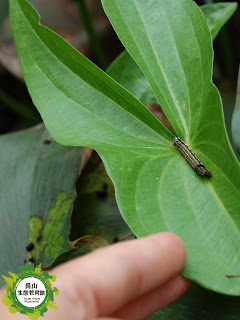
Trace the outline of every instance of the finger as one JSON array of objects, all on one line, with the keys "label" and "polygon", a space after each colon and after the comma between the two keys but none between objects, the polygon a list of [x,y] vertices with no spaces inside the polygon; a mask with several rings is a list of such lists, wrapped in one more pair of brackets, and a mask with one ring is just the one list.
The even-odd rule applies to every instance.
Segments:
[{"label": "finger", "polygon": [[157,311],[172,303],[184,294],[188,289],[191,283],[189,280],[180,275],[177,275],[166,283],[150,292],[131,302],[118,311],[112,316],[126,320],[138,320],[145,319],[150,316]]},{"label": "finger", "polygon": [[9,306],[5,306],[7,305],[3,304],[2,299],[6,293],[6,289],[5,287],[0,289],[0,319],[3,320],[26,320],[26,315],[25,315],[18,313],[14,314],[10,313],[9,308]]},{"label": "finger", "polygon": [[53,272],[57,277],[56,287],[59,289],[60,293],[56,298],[57,304],[61,312],[61,319],[90,319],[99,316],[107,316],[112,314],[132,300],[137,298],[158,287],[180,272],[184,265],[186,258],[186,252],[184,244],[176,235],[169,233],[160,233],[144,238],[116,244],[105,248],[96,250],[92,253],[82,258],[73,260],[56,268]]}]

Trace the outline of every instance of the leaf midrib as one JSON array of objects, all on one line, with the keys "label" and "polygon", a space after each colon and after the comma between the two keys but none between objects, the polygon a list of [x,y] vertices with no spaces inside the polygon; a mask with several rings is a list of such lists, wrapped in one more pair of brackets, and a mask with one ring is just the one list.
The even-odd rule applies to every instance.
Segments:
[{"label": "leaf midrib", "polygon": [[[135,2],[135,6],[138,12],[139,12],[139,16],[140,16],[145,30],[147,35],[148,35],[149,42],[151,46],[152,50],[153,53],[160,70],[161,70],[164,78],[168,86],[169,91],[171,94],[172,99],[174,102],[178,111],[179,117],[180,117],[186,133],[189,135],[188,130],[185,119],[184,118],[179,107],[177,107],[178,105],[177,99],[172,91],[171,86],[170,86],[166,77],[165,72],[163,72],[163,68],[162,68],[156,53],[149,36],[145,25],[140,12],[139,11],[138,7],[136,4],[136,0],[132,0]],[[119,14],[120,14],[122,18],[125,23],[125,25],[127,25],[125,20],[122,14],[118,4],[118,1],[115,0],[115,2],[119,10]],[[156,83],[158,82],[151,70],[148,67],[148,69]],[[133,39],[134,39],[134,37],[130,29],[130,27],[128,30],[130,33]],[[134,41],[135,44],[138,49],[139,52],[141,52],[136,42]],[[172,110],[169,109],[169,111],[173,114]]]}]

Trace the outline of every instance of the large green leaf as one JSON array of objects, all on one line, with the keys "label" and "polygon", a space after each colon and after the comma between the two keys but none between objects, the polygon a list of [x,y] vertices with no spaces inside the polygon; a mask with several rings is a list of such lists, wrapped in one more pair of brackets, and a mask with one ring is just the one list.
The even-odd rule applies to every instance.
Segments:
[{"label": "large green leaf", "polygon": [[[65,147],[52,140],[47,131],[42,125],[23,131],[0,136],[0,170],[1,174],[0,195],[0,219],[1,225],[0,248],[1,255],[0,257],[1,275],[7,275],[7,272],[16,272],[28,257],[26,247],[30,243],[34,243],[34,248],[31,253],[37,263],[44,265],[51,263],[60,253],[70,249],[68,241],[68,235],[70,227],[70,215],[75,194],[75,183],[79,173],[81,161],[84,154],[84,148],[77,148]],[[4,280],[0,277],[0,286]]]},{"label": "large green leaf", "polygon": [[237,2],[229,2],[231,3],[225,2],[219,2],[221,3],[206,4],[208,5],[201,6],[202,11],[208,23],[209,28],[211,32],[212,38],[215,39],[215,38],[224,24],[225,24],[235,11],[237,8]]},{"label": "large green leaf", "polygon": [[103,160],[108,173],[114,183],[118,205],[122,214],[130,227],[137,236],[143,236],[160,231],[169,230],[179,235],[185,242],[188,252],[188,258],[184,274],[199,283],[213,290],[234,295],[240,295],[240,282],[237,278],[229,280],[226,274],[240,274],[239,262],[240,256],[239,212],[240,204],[240,173],[239,166],[230,147],[225,130],[219,93],[211,81],[212,69],[212,41],[207,24],[200,9],[190,0],[169,1],[117,0],[103,1],[106,10],[122,40],[149,80],[160,104],[171,121],[176,131],[190,146],[213,173],[211,180],[205,180],[197,175],[181,155],[172,145],[172,135],[139,101],[70,46],[62,39],[51,31],[39,24],[39,17],[30,5],[24,0],[10,0],[12,25],[15,39],[27,85],[33,100],[36,105],[53,137],[60,143],[74,145],[87,145],[96,149]]},{"label": "large green leaf", "polygon": [[[145,214],[146,210],[144,203],[148,204],[150,212],[154,211],[154,202],[158,201],[158,205],[162,215],[161,225],[165,225],[171,230],[181,235],[185,242],[190,244],[188,248],[189,257],[188,261],[197,264],[197,256],[196,251],[201,250],[206,244],[205,261],[201,266],[201,272],[205,268],[205,273],[216,272],[210,276],[215,279],[215,284],[220,281],[221,275],[217,275],[220,265],[226,264],[221,262],[212,269],[210,262],[226,255],[221,251],[227,245],[231,251],[234,243],[239,242],[239,189],[239,166],[230,146],[226,133],[222,113],[222,107],[218,91],[212,83],[212,50],[211,39],[206,21],[202,17],[200,10],[192,1],[152,1],[144,2],[140,0],[128,2],[124,0],[102,0],[105,10],[120,38],[127,49],[142,69],[151,84],[157,98],[177,133],[188,142],[195,151],[213,171],[213,178],[208,181],[192,180],[182,161],[176,161],[171,157],[162,165],[160,182],[153,183],[153,176],[149,174],[149,167],[145,165],[137,179],[137,190],[135,198],[138,203],[138,214],[144,226],[156,231],[156,221],[152,222]],[[145,185],[151,183],[152,192],[147,202],[140,190]],[[236,245],[236,253],[229,260],[230,265],[236,264],[236,270],[240,270],[237,266],[239,252]],[[194,278],[187,264],[185,271],[187,275]],[[229,286],[226,280],[222,274],[222,282]],[[227,230],[229,222],[234,231]],[[232,242],[233,232],[238,237]],[[198,235],[194,226],[199,225]],[[154,160],[150,163],[154,166]]]},{"label": "large green leaf", "polygon": [[[174,303],[157,312],[148,319],[151,320],[198,320],[238,320],[240,312],[239,297],[231,297],[218,294],[202,288],[197,285],[193,284],[185,295]],[[154,99],[152,90],[148,81],[136,63],[125,50],[122,54],[120,54],[110,66],[107,71],[108,74],[145,104],[155,102]],[[239,127],[240,129],[240,118],[239,113],[237,116],[237,109],[239,109],[239,84],[238,87],[236,107],[236,112],[233,116],[234,130],[233,132],[240,138]],[[129,74],[134,75],[129,77]],[[239,151],[240,149],[240,142],[239,144]]]}]

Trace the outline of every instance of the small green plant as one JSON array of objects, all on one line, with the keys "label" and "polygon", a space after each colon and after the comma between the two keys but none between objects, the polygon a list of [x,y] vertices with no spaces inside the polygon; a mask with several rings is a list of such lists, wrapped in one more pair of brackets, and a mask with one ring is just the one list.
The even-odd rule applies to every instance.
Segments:
[{"label": "small green plant", "polygon": [[[58,143],[70,146],[87,146],[96,150],[102,159],[109,175],[114,184],[118,206],[126,222],[136,236],[140,237],[162,231],[171,231],[179,235],[187,245],[188,259],[182,274],[209,289],[229,295],[240,295],[240,280],[236,278],[229,279],[227,275],[240,275],[240,167],[229,142],[224,123],[221,98],[212,80],[213,53],[212,42],[221,27],[236,8],[236,4],[206,6],[201,9],[191,0],[166,0],[162,1],[150,0],[102,0],[104,9],[118,35],[128,52],[121,55],[108,70],[108,74],[103,72],[56,34],[39,23],[39,16],[26,0],[10,0],[11,22],[25,80],[34,103],[38,109],[49,132]],[[172,143],[173,134],[143,105],[149,97],[155,99],[161,106],[179,137],[184,141],[212,173],[212,179],[204,179],[196,174]],[[217,8],[221,11],[220,18],[213,15]]]}]

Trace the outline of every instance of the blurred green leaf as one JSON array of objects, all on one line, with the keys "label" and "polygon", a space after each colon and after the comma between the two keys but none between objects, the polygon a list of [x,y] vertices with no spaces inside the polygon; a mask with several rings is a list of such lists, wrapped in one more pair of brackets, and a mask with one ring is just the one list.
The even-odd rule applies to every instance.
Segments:
[{"label": "blurred green leaf", "polygon": [[82,256],[98,248],[101,248],[109,245],[109,243],[104,239],[100,237],[94,236],[87,236],[80,238],[72,242],[71,245],[74,249],[69,250],[59,255],[50,265],[41,268],[46,271],[50,270],[59,265],[66,262],[78,257]]},{"label": "blurred green leaf", "polygon": [[42,267],[42,270],[46,271],[50,270],[59,265],[66,262],[78,257],[82,256],[90,252],[90,250],[83,249],[79,248],[81,249],[72,249],[59,255],[49,266]]},{"label": "blurred green leaf", "polygon": [[109,194],[105,197],[99,196],[95,193],[89,194],[85,194],[79,195],[76,201],[73,213],[72,223],[74,230],[72,234],[75,240],[77,236],[80,237],[86,235],[97,235],[102,237],[110,242],[114,242],[116,238],[121,239],[132,235],[131,231],[126,224],[121,216],[118,208],[116,202],[114,195]]},{"label": "blurred green leaf", "polygon": [[240,298],[217,294],[211,291],[204,289],[197,285],[193,284],[186,294],[182,297],[172,304],[159,311],[150,317],[149,320],[215,320],[238,320],[240,313]]},{"label": "blurred green leaf", "polygon": [[71,244],[74,248],[78,248],[86,250],[91,250],[91,251],[98,248],[105,247],[109,245],[109,242],[102,238],[98,236],[92,235],[87,235],[89,236],[84,236],[78,239],[71,243]]},{"label": "blurred green leaf", "polygon": [[213,55],[211,34],[201,11],[192,0],[181,0],[177,1],[107,0],[103,1],[107,14],[125,46],[143,71],[151,85],[159,103],[179,136],[185,141],[213,174],[210,180],[203,179],[197,175],[178,151],[171,144],[172,135],[139,101],[70,46],[62,39],[50,30],[39,24],[39,16],[25,0],[10,0],[12,26],[26,82],[33,100],[53,137],[63,144],[90,146],[98,152],[115,187],[117,202],[121,212],[135,235],[142,236],[161,231],[169,230],[179,235],[187,245],[188,259],[184,271],[185,275],[206,287],[219,292],[235,295],[240,295],[240,282],[236,279],[230,282],[226,274],[239,274],[240,245],[239,218],[240,196],[240,168],[228,141],[223,119],[221,101],[218,91],[212,82],[212,71]]},{"label": "blurred green leaf", "polygon": [[0,3],[0,27],[2,23],[8,15],[9,13],[9,11],[8,0],[1,0]]},{"label": "blurred green leaf", "polygon": [[113,242],[117,240],[125,239],[132,236],[131,230],[128,227],[124,221],[119,211],[114,194],[114,188],[112,183],[106,172],[102,162],[96,153],[93,153],[82,173],[78,181],[78,194],[74,206],[71,219],[71,228],[70,239],[74,240],[81,237],[89,235],[93,235],[101,237],[105,239],[109,242]]},{"label": "blurred green leaf", "polygon": [[[0,261],[1,268],[0,273],[6,275],[8,271],[17,272],[19,266],[23,265],[27,255],[26,247],[29,243],[33,243],[34,247],[29,254],[35,259],[36,263],[40,263],[44,266],[52,262],[60,253],[70,249],[68,241],[68,236],[70,225],[70,215],[75,194],[75,183],[81,167],[81,163],[84,159],[86,148],[65,147],[54,142],[47,131],[42,125],[27,130],[0,136],[0,170],[1,174],[0,197],[0,222],[1,226],[0,247],[1,254]],[[1,278],[1,285],[4,283]]]},{"label": "blurred green leaf", "polygon": [[240,68],[239,71],[237,87],[236,99],[234,111],[232,117],[232,135],[235,147],[239,155],[240,153]]},{"label": "blurred green leaf", "polygon": [[201,8],[206,19],[208,23],[208,24],[212,35],[213,41],[223,26],[230,18],[236,10],[238,5],[237,2],[229,2],[231,3],[225,2],[219,2],[221,3],[206,4],[208,5],[201,6]]}]

